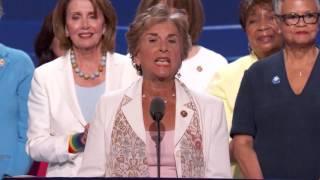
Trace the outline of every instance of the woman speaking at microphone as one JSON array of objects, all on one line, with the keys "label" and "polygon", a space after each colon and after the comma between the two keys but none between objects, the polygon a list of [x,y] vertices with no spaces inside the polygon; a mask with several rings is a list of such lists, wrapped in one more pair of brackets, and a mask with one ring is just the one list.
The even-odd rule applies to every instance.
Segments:
[{"label": "woman speaking at microphone", "polygon": [[130,26],[127,34],[128,48],[132,58],[133,64],[137,71],[142,77],[134,84],[126,89],[107,94],[101,98],[96,111],[96,117],[93,121],[90,128],[81,169],[78,176],[111,177],[157,177],[157,154],[156,146],[157,132],[156,123],[152,118],[150,111],[151,102],[155,97],[159,97],[164,101],[165,109],[160,125],[161,136],[160,167],[160,177],[214,177],[227,178],[231,177],[228,146],[228,136],[223,104],[215,98],[198,94],[188,89],[185,85],[175,78],[183,59],[185,59],[191,46],[190,37],[188,33],[188,19],[182,10],[170,9],[164,5],[156,5],[137,16]]}]

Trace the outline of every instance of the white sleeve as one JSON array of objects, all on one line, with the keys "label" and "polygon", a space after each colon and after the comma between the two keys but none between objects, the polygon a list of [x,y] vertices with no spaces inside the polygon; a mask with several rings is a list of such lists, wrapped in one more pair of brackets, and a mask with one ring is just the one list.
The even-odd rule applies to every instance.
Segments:
[{"label": "white sleeve", "polygon": [[100,101],[97,106],[94,120],[90,124],[90,126],[84,153],[81,167],[78,173],[78,176],[83,177],[104,177],[106,173],[106,150],[105,129],[105,122],[102,120],[107,119],[103,116],[106,112],[106,110],[105,105],[102,103],[103,99],[101,97]]},{"label": "white sleeve", "polygon": [[49,98],[47,92],[44,87],[45,80],[41,81],[41,74],[37,73],[37,70],[36,70],[33,77],[28,101],[29,115],[27,136],[28,138],[26,146],[26,151],[34,160],[39,161],[45,161],[51,163],[62,163],[67,161],[72,160],[78,155],[76,154],[72,154],[68,152],[68,135],[58,135],[51,133],[50,129],[52,120],[49,113]]},{"label": "white sleeve", "polygon": [[229,142],[227,126],[224,108],[223,103],[219,101],[218,105],[209,106],[216,109],[213,114],[211,109],[212,118],[208,121],[211,121],[211,126],[207,127],[211,129],[206,130],[209,139],[207,145],[208,150],[207,152],[208,162],[206,167],[205,176],[209,178],[231,178],[231,172],[229,152]]}]

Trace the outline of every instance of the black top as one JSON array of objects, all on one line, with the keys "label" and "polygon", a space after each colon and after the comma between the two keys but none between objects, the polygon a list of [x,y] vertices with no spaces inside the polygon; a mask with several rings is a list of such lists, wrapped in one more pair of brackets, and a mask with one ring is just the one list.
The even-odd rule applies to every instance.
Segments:
[{"label": "black top", "polygon": [[320,64],[318,56],[309,78],[301,94],[295,95],[289,84],[284,64],[283,50],[273,55],[252,65],[246,72],[243,78],[237,98],[235,107],[231,132],[231,136],[239,134],[244,134],[251,135],[254,139],[254,148],[257,154],[264,178],[296,178],[319,179],[320,175]]}]

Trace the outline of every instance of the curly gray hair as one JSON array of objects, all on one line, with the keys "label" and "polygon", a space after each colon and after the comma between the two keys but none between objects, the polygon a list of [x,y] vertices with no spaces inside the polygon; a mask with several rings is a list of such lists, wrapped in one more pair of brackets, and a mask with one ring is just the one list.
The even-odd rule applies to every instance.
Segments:
[{"label": "curly gray hair", "polygon": [[[273,8],[276,14],[280,14],[282,13],[281,11],[281,7],[284,0],[273,0]],[[320,11],[320,4],[319,0],[315,0],[317,7],[318,11]]]}]

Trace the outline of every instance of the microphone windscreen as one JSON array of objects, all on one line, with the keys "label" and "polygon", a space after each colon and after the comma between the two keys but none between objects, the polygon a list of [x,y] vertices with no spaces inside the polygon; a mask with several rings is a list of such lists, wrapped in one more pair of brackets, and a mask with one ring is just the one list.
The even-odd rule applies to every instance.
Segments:
[{"label": "microphone windscreen", "polygon": [[165,110],[165,104],[164,100],[160,97],[154,97],[151,102],[150,107],[150,114],[153,120],[158,121],[160,121],[163,117]]}]

